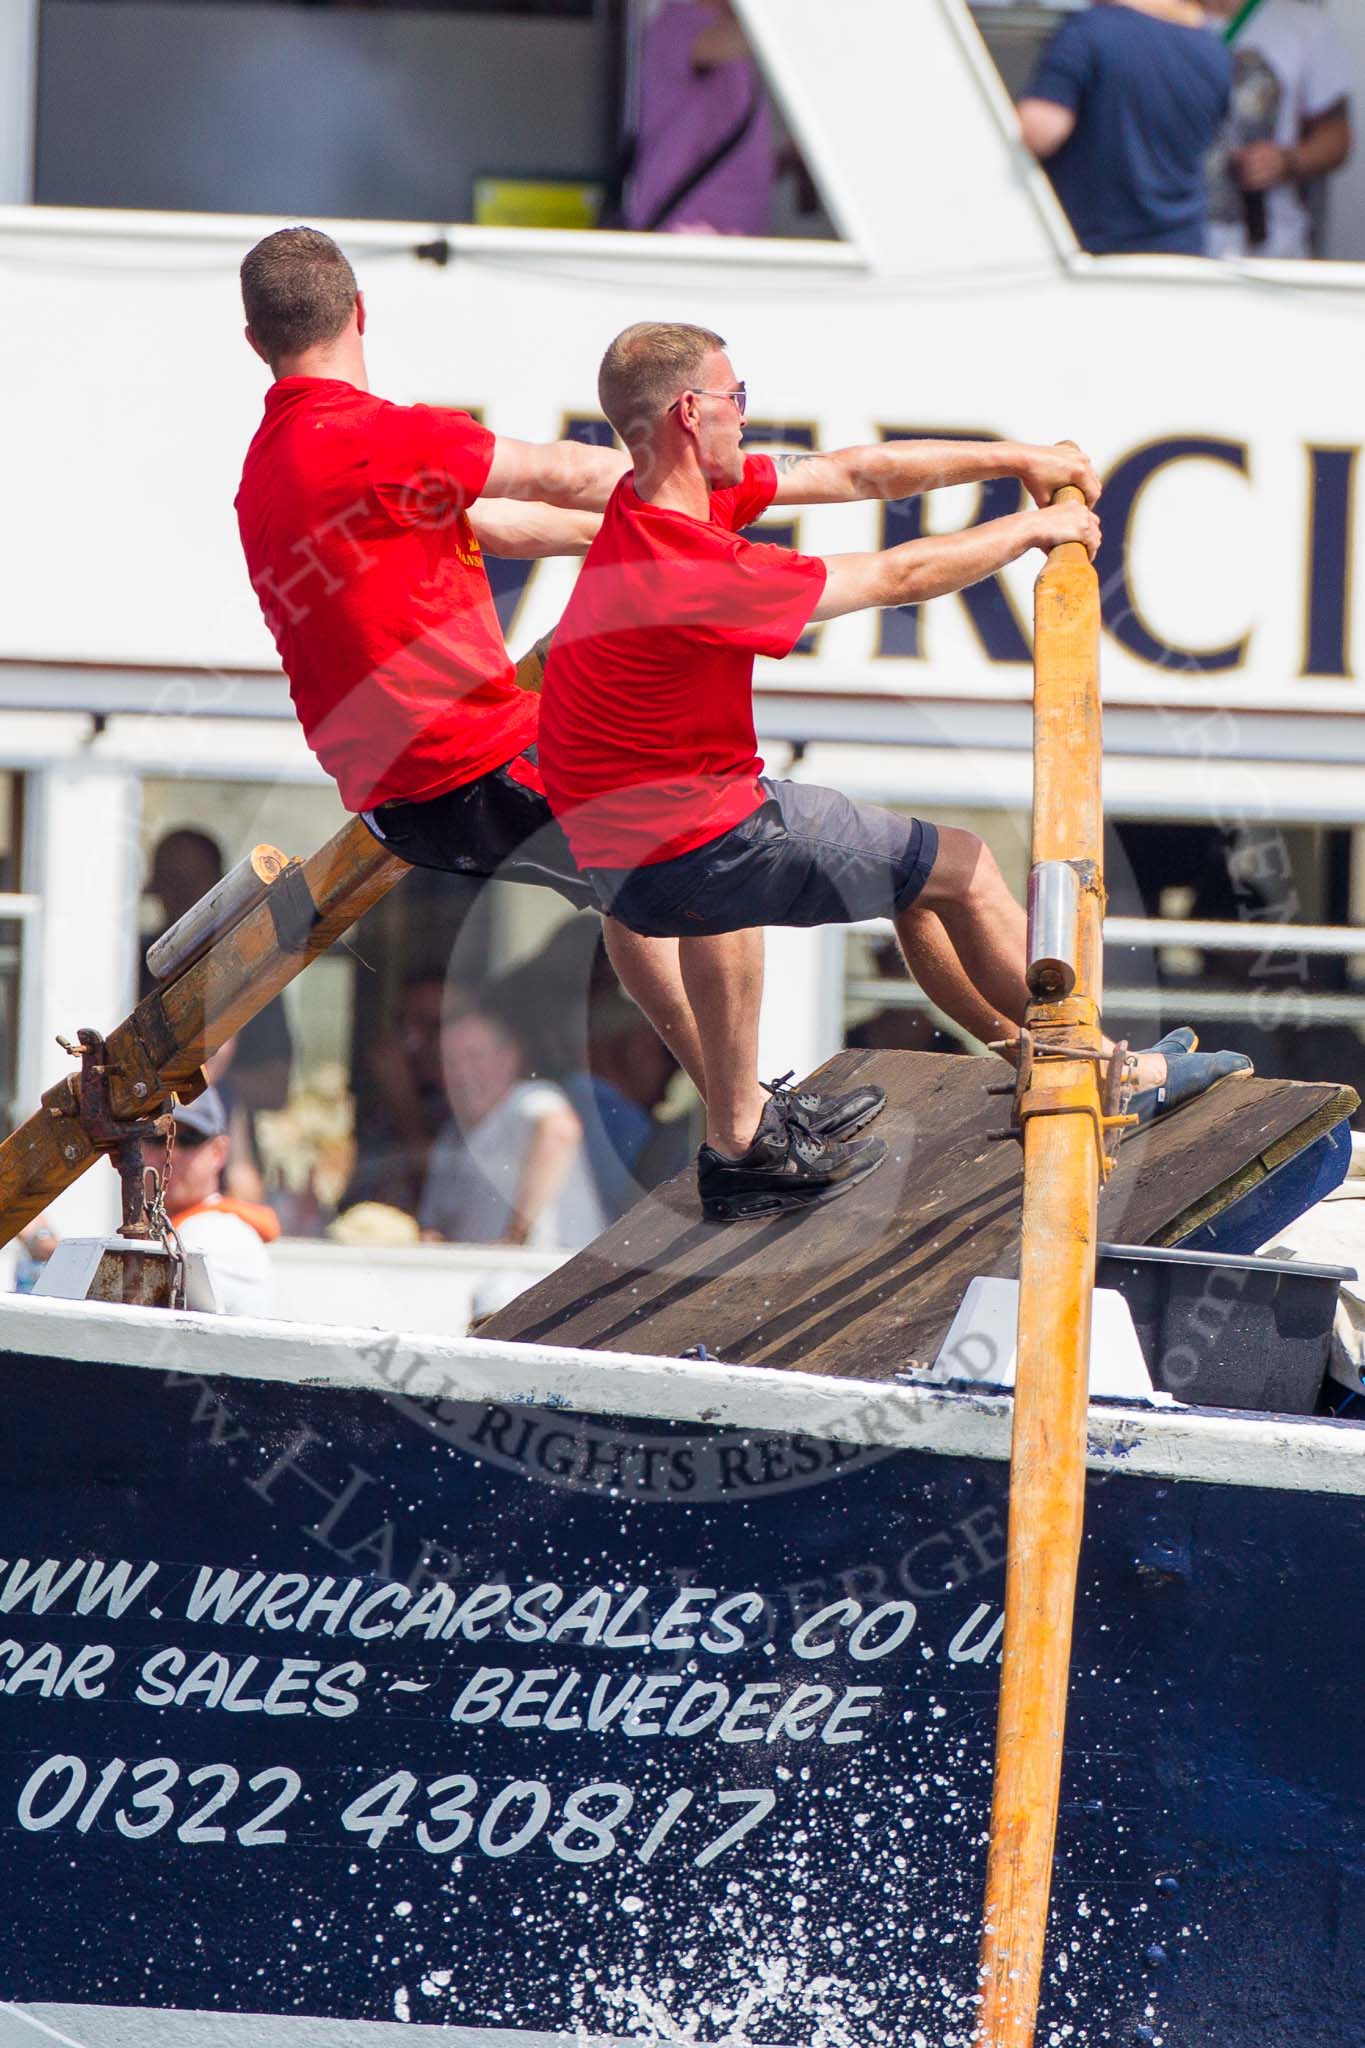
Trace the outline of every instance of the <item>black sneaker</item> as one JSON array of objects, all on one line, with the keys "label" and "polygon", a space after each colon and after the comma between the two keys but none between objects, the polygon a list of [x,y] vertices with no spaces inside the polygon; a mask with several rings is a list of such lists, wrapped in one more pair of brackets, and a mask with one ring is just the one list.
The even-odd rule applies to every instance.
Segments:
[{"label": "black sneaker", "polygon": [[698,1153],[698,1187],[704,1215],[708,1221],[726,1222],[765,1217],[811,1207],[839,1196],[875,1171],[887,1154],[883,1142],[872,1138],[849,1144],[816,1137],[785,1098],[779,1094],[766,1106],[754,1141],[746,1153],[732,1161],[705,1144]]},{"label": "black sneaker", "polygon": [[793,1070],[771,1083],[761,1084],[770,1095],[791,1104],[803,1122],[816,1137],[836,1141],[848,1138],[874,1119],[885,1106],[885,1090],[873,1084],[846,1092],[823,1095],[813,1091],[794,1091],[789,1086],[794,1077]]}]

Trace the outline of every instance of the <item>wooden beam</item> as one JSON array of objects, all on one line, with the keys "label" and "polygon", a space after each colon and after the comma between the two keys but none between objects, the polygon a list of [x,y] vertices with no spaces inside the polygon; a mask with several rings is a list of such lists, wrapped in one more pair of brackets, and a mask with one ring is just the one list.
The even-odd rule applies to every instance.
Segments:
[{"label": "wooden beam", "polygon": [[[241,921],[180,973],[153,991],[107,1038],[111,1107],[116,1116],[132,1121],[160,1113],[177,1089],[195,1083],[203,1063],[410,871],[408,865],[389,854],[358,818],[352,820],[307,861],[291,864]],[[0,1145],[0,1244],[6,1243],[102,1156],[81,1129],[77,1077],[70,1076],[45,1093],[41,1108]]]},{"label": "wooden beam", "polygon": [[[106,1038],[113,1115],[133,1121],[159,1113],[178,1089],[196,1086],[202,1064],[411,871],[408,864],[388,853],[358,817],[352,819],[307,861],[290,863],[242,920],[158,987]],[[6,1244],[102,1155],[80,1129],[78,1081],[73,1074],[43,1094],[42,1107],[0,1145],[0,1245]],[[540,693],[550,641],[547,634],[517,664],[518,687]],[[261,863],[263,881],[274,864]]]}]

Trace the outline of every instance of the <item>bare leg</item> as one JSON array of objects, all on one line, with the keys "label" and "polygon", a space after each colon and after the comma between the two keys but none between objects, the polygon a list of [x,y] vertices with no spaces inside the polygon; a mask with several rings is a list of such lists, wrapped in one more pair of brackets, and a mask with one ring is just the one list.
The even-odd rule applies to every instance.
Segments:
[{"label": "bare leg", "polygon": [[[898,936],[902,920],[913,921],[917,912],[932,912],[956,960],[958,975],[975,996],[977,1016],[1021,1024],[1029,998],[1025,977],[1027,926],[1025,913],[1010,893],[991,853],[975,835],[956,828],[941,828],[939,852],[932,874],[912,907],[897,922]],[[931,934],[912,924],[910,937],[924,954]],[[974,1028],[948,1004],[940,1004],[956,1022]],[[943,956],[934,959],[931,968],[945,969]],[[956,998],[949,976],[946,991]]]},{"label": "bare leg", "polygon": [[996,1007],[986,1002],[964,971],[940,916],[916,903],[896,919],[897,932],[912,978],[938,1009],[984,1045],[1002,1041],[1018,1020],[1004,1017]]},{"label": "bare leg", "polygon": [[679,940],[664,938],[648,938],[637,934],[615,919],[604,915],[602,923],[604,941],[614,969],[624,989],[647,1017],[701,1094],[706,1094],[701,1041],[679,964]]},{"label": "bare leg", "polygon": [[[896,919],[897,931],[909,968],[923,990],[953,1021],[985,1043],[996,1042],[1022,1023],[1029,998],[1026,982],[1027,921],[1025,912],[1012,896],[991,853],[974,835],[955,828],[940,828],[940,852],[928,882],[911,907]],[[1139,1056],[1134,1062],[1136,1082],[1143,1087],[1158,1086],[1166,1079],[1166,1061],[1160,1054]],[[1106,1037],[1101,1046],[1106,1054],[1114,1048]]]},{"label": "bare leg", "polygon": [[763,983],[764,941],[762,930],[747,930],[721,936],[688,938],[679,941],[679,958],[682,978],[700,1036],[706,1078],[707,1142],[718,1151],[733,1158],[747,1151],[754,1139],[766,1101],[757,1079],[758,1024]]}]

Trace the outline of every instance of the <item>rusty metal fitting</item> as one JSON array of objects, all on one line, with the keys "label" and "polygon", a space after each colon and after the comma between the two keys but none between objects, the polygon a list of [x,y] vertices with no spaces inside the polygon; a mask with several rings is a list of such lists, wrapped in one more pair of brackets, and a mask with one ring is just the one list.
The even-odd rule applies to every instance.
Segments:
[{"label": "rusty metal fitting", "polygon": [[116,1115],[111,1104],[111,1077],[106,1040],[99,1032],[82,1027],[75,1045],[59,1037],[61,1048],[81,1060],[80,1077],[70,1076],[42,1098],[55,1115],[73,1116],[91,1148],[107,1155],[118,1172],[121,1186],[121,1211],[120,1236],[143,1241],[153,1235],[146,1196],[142,1142],[165,1135],[171,1123],[170,1115],[126,1117]]}]

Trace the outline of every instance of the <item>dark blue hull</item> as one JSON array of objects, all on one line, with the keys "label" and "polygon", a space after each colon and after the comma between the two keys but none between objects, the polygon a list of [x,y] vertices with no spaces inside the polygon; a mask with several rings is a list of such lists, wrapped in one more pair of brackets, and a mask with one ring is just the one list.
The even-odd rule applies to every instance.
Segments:
[{"label": "dark blue hull", "polygon": [[[703,2040],[953,2045],[969,2036],[989,1800],[1007,1471],[998,1461],[596,1418],[536,1407],[397,1401],[372,1393],[10,1356],[2,1358],[0,1810],[6,1845],[4,1998]],[[1365,2030],[1365,1631],[1360,1620],[1365,1500],[1134,1476],[1117,1466],[1091,1480],[1042,2042],[1358,2048]],[[113,1586],[89,1561],[130,1561]]]}]

